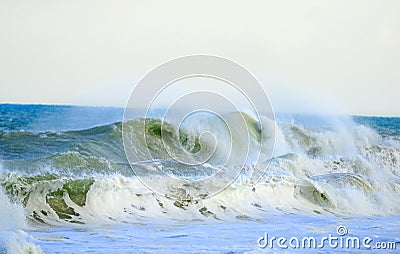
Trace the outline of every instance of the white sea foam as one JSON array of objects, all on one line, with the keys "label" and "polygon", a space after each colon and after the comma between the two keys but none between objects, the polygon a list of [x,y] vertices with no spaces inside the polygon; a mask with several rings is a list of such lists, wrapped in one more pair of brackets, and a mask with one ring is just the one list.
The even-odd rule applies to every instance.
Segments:
[{"label": "white sea foam", "polygon": [[[261,156],[256,164],[247,163],[235,182],[222,192],[212,196],[213,190],[221,188],[221,183],[227,182],[223,174],[203,186],[195,181],[190,184],[157,174],[156,162],[133,166],[143,168],[145,173],[140,180],[136,177],[110,173],[115,165],[103,157],[88,156],[76,151],[58,154],[47,160],[51,163],[55,160],[58,169],[48,164],[48,173],[39,170],[40,174],[28,174],[20,172],[2,173],[2,184],[9,187],[8,194],[24,203],[29,218],[50,224],[73,224],[107,223],[148,219],[198,220],[244,218],[261,218],[271,212],[279,211],[308,214],[371,215],[395,215],[400,213],[400,204],[398,197],[400,190],[400,146],[398,141],[383,137],[371,129],[343,118],[331,119],[323,126],[309,126],[293,121],[281,121],[275,126],[276,140],[275,153],[272,159]],[[232,140],[225,137],[225,124],[218,122],[200,121],[194,125],[198,128],[188,128],[189,135],[198,135],[202,130],[213,129],[219,139],[217,145],[221,149],[236,144],[236,153],[246,153],[248,149],[239,145],[248,139],[248,135],[240,136],[240,132],[235,134]],[[190,169],[166,160],[164,166],[187,175],[196,174],[198,169],[205,170],[213,167],[210,163],[203,167]],[[263,178],[253,187],[248,180],[251,171],[262,172],[269,166]],[[102,140],[94,145],[86,146],[84,152],[99,151],[103,152],[110,146],[102,147],[110,139]],[[114,134],[119,129],[106,126],[84,132],[83,137],[93,132],[97,134],[105,130]],[[250,149],[258,148],[255,144],[258,127],[249,120],[252,143]],[[267,130],[262,140],[270,140],[268,133],[274,123],[268,119],[262,119],[263,128]],[[156,191],[147,189],[142,183],[145,177],[157,187]],[[227,119],[234,126],[239,115],[232,115]],[[148,149],[140,142],[136,142],[138,151]],[[79,166],[73,171],[81,174],[65,174],[73,166]],[[225,169],[240,172],[232,165]],[[180,145],[172,144],[171,149]],[[102,168],[98,170],[92,168],[97,166]],[[195,145],[188,143],[191,148]]]},{"label": "white sea foam", "polygon": [[0,187],[0,208],[1,206],[0,215],[0,250],[2,249],[9,253],[13,254],[34,253],[43,253],[39,247],[30,241],[31,236],[24,231],[28,229],[28,225],[26,223],[26,215],[22,206],[22,205],[10,202],[9,198],[4,194]]}]

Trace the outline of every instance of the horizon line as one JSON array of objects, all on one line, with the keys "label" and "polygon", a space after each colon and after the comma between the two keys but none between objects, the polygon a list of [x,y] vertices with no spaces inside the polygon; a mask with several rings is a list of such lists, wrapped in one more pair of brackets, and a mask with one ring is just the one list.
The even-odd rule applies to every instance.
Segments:
[{"label": "horizon line", "polygon": [[[72,107],[78,107],[99,108],[106,108],[125,109],[125,107],[108,105],[89,105],[73,104],[69,104],[41,103],[36,103],[26,102],[28,103],[22,102],[0,102],[0,106],[5,105],[14,105],[35,106],[51,106]],[[358,113],[350,114],[345,114],[341,113],[335,114],[330,112],[326,114],[322,114],[313,112],[287,112],[277,111],[273,113],[276,114],[293,114],[314,115],[323,115],[327,116],[331,115],[342,116],[366,117],[379,117],[396,118],[400,118],[400,114],[362,114]],[[140,107],[137,108],[140,109]]]}]

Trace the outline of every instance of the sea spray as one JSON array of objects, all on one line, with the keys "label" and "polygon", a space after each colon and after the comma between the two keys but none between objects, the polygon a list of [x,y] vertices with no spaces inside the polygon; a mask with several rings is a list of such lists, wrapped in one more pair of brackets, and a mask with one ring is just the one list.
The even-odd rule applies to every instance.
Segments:
[{"label": "sea spray", "polygon": [[31,236],[27,233],[25,231],[29,228],[26,222],[26,215],[23,206],[20,204],[12,203],[7,196],[3,191],[1,187],[0,190],[0,247],[0,253],[4,252],[13,254],[16,253],[43,253],[40,248],[40,247],[34,244],[30,240]]},{"label": "sea spray", "polygon": [[[180,128],[172,124],[164,126],[171,136],[167,141],[168,152],[162,147],[160,119],[132,119],[132,127],[147,121],[148,143],[144,142],[142,132],[133,132],[133,146],[139,157],[149,151],[157,159],[148,161],[139,160],[131,166],[126,159],[122,143],[121,132],[122,124],[118,122],[81,130],[51,131],[36,132],[31,130],[15,131],[10,128],[0,133],[1,155],[4,168],[0,175],[0,183],[7,198],[26,213],[21,216],[36,223],[52,225],[77,225],[134,222],[140,220],[229,220],[238,218],[256,220],[275,212],[303,214],[350,215],[395,215],[400,213],[400,204],[398,198],[400,191],[400,146],[397,136],[383,135],[380,131],[354,121],[349,117],[328,117],[294,116],[278,119],[276,129],[276,141],[274,157],[270,159],[261,155],[259,160],[250,160],[243,166],[230,165],[223,170],[240,172],[231,184],[215,196],[212,190],[219,188],[222,182],[229,182],[231,175],[222,174],[205,185],[198,184],[197,180],[214,175],[218,171],[225,148],[236,142],[251,139],[250,153],[269,137],[267,131],[260,137],[259,124],[263,124],[266,129],[272,124],[268,119],[262,118],[262,123],[258,123],[247,114],[246,118],[250,134],[235,133],[233,140],[226,137],[224,122],[201,118]],[[170,158],[173,153],[179,157],[191,156],[208,144],[197,137],[200,131],[213,129],[220,139],[215,157],[203,165],[183,166]],[[143,176],[163,188],[164,193],[157,193],[143,185]],[[264,175],[255,186],[248,181],[252,172],[260,172]],[[240,113],[236,112],[226,117],[233,123]],[[131,167],[143,173],[140,179],[135,175]],[[178,181],[164,175],[171,175],[187,181]],[[189,154],[180,154],[182,148],[188,150]]]}]

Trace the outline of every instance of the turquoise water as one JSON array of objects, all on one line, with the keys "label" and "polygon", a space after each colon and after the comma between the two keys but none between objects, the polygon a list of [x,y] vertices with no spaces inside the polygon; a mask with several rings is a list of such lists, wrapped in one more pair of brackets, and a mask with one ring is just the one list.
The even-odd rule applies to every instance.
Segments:
[{"label": "turquoise water", "polygon": [[[207,252],[226,253],[279,252],[283,250],[277,246],[263,249],[258,246],[258,239],[267,233],[271,237],[313,237],[319,239],[330,234],[337,236],[337,226],[346,226],[348,233],[344,236],[370,237],[373,242],[394,242],[400,249],[400,199],[400,123],[399,118],[295,115],[277,115],[276,144],[273,158],[260,164],[247,166],[258,169],[270,164],[265,175],[255,187],[246,183],[244,174],[222,192],[209,198],[207,191],[215,186],[194,186],[180,185],[154,171],[154,162],[134,165],[145,177],[169,192],[161,196],[145,187],[133,172],[126,158],[121,136],[123,109],[62,106],[22,105],[0,105],[0,233],[0,252],[13,253],[88,253],[134,253]],[[153,143],[143,143],[140,139],[143,133],[133,133],[135,148],[139,155],[148,148],[163,169],[174,175],[195,179],[214,172],[212,167],[185,167],[170,161],[168,153],[161,149],[160,126],[156,114],[146,130]],[[177,139],[172,135],[167,145],[172,151],[181,145],[194,152],[200,149],[194,126],[185,126]],[[322,250],[333,252],[354,252],[359,250],[325,246]],[[216,131],[224,129],[211,119],[205,124]],[[143,120],[134,118],[131,123],[134,129]],[[253,124],[250,132],[257,136],[257,124]],[[285,251],[310,251],[310,249],[289,249]],[[226,145],[221,131],[222,147]],[[171,134],[176,126],[170,125]]]}]

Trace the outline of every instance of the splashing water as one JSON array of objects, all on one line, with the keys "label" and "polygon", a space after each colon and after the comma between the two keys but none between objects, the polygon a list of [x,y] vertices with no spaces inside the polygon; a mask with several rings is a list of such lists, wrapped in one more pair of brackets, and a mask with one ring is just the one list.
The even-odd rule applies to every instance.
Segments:
[{"label": "splashing water", "polygon": [[[101,225],[150,221],[225,221],[258,221],[277,213],[294,214],[301,216],[398,216],[400,212],[400,145],[397,121],[385,118],[362,118],[338,117],[322,118],[310,116],[280,116],[277,122],[274,158],[250,159],[232,183],[220,193],[213,195],[213,191],[224,181],[222,173],[204,186],[193,181],[188,183],[165,177],[164,173],[185,179],[194,180],[216,175],[227,147],[234,145],[240,147],[241,142],[249,137],[251,142],[249,156],[262,139],[256,121],[247,115],[248,133],[234,132],[234,139],[228,138],[224,124],[211,118],[189,124],[180,129],[172,124],[162,127],[170,130],[171,140],[161,140],[161,122],[156,118],[150,119],[146,133],[149,141],[144,143],[142,132],[133,133],[134,148],[138,158],[149,151],[157,160],[141,161],[132,166],[163,188],[165,195],[160,195],[146,188],[133,173],[125,156],[121,135],[122,126],[120,122],[89,128],[85,126],[72,130],[67,129],[54,131],[44,130],[37,131],[34,127],[21,130],[12,127],[18,126],[18,119],[9,122],[3,114],[0,136],[0,157],[2,161],[0,203],[2,219],[0,223],[1,234],[0,247],[15,253],[28,251],[40,253],[40,248],[30,241],[30,235],[25,232],[35,225],[58,227]],[[216,152],[209,162],[201,165],[183,166],[170,159],[170,152],[181,158],[195,154],[200,148],[207,149],[207,140],[200,141],[197,134],[205,129],[212,129],[218,138]],[[267,167],[267,172],[255,186],[247,182],[251,171],[262,171]],[[131,125],[142,124],[144,119],[133,119]],[[234,170],[236,166],[233,161],[225,170]],[[192,153],[180,154],[182,147]],[[169,151],[162,145],[165,141]],[[238,149],[238,153],[248,152]]]}]

